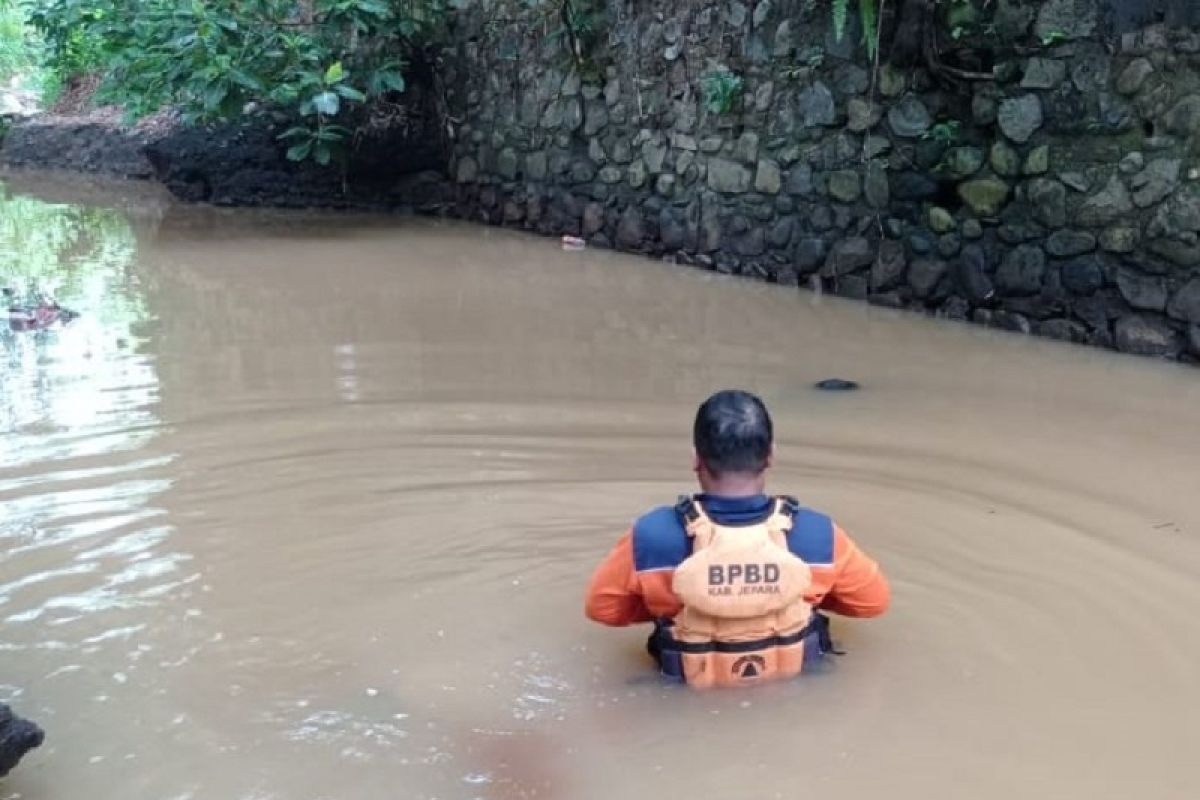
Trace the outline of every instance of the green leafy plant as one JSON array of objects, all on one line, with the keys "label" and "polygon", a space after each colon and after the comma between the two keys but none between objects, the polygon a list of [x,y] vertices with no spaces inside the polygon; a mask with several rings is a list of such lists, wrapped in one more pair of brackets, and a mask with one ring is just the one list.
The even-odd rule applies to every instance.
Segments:
[{"label": "green leafy plant", "polygon": [[833,0],[832,7],[832,20],[835,36],[838,41],[843,40],[849,16],[849,0]]},{"label": "green leafy plant", "polygon": [[961,130],[961,123],[957,120],[945,120],[934,125],[922,135],[922,138],[928,140],[932,139],[946,145],[952,144],[958,140]]},{"label": "green leafy plant", "polygon": [[793,81],[799,81],[810,75],[812,71],[820,68],[825,63],[825,53],[816,47],[810,50],[801,52],[797,63],[788,64],[780,68],[780,75],[784,80]]},{"label": "green leafy plant", "polygon": [[29,32],[26,23],[26,10],[23,3],[12,0],[0,0],[0,78],[7,79],[30,67],[34,61],[34,55],[28,36]]},{"label": "green leafy plant", "polygon": [[1042,45],[1047,47],[1062,43],[1068,40],[1068,37],[1064,31],[1056,29],[1051,29],[1043,33],[1040,38]]},{"label": "green leafy plant", "polygon": [[608,31],[607,8],[602,0],[524,0],[524,5],[530,8],[543,10],[547,21],[553,24],[547,37],[550,40],[565,40],[567,50],[574,65],[585,79],[598,80],[602,73],[598,58]]},{"label": "green leafy plant", "polygon": [[334,124],[330,121],[337,117],[343,101],[362,102],[366,99],[365,95],[345,82],[346,75],[341,62],[335,62],[326,69],[319,81],[312,81],[312,75],[306,75],[307,80],[302,84],[301,95],[308,97],[299,104],[299,114],[307,120],[311,120],[311,124],[297,125],[284,132],[280,137],[293,142],[286,155],[289,159],[299,161],[312,157],[320,164],[324,165],[330,162],[336,145],[350,135],[350,131],[344,126]]},{"label": "green leafy plant", "polygon": [[741,96],[743,84],[742,78],[725,67],[718,67],[710,70],[701,77],[701,85],[705,107],[712,113],[723,115],[730,113],[735,107]]},{"label": "green leafy plant", "polygon": [[30,17],[38,8],[36,0],[0,0],[0,80],[13,81],[22,89],[45,95],[47,88],[58,85],[57,77],[43,66],[44,48],[40,37],[30,24]]},{"label": "green leafy plant", "polygon": [[328,163],[350,137],[354,119],[387,94],[404,90],[406,65],[441,35],[446,13],[444,0],[129,0],[42,0],[30,19],[46,40],[51,67],[66,76],[94,70],[104,77],[97,99],[122,105],[132,119],[169,107],[179,110],[186,121],[203,123],[233,119],[253,104],[274,107],[295,115],[298,123],[286,133],[289,157]]},{"label": "green leafy plant", "polygon": [[[995,24],[981,19],[981,9],[975,0],[936,0],[941,16],[941,21],[950,38],[954,41],[960,41],[969,35],[986,35],[990,36],[995,34]],[[982,5],[986,8],[992,0],[985,0]]]},{"label": "green leafy plant", "polygon": [[[875,59],[877,54],[879,27],[881,23],[881,11],[884,0],[856,0],[862,31],[862,42],[870,58]],[[832,23],[835,36],[839,43],[844,37],[849,20],[850,0],[832,0]]]},{"label": "green leafy plant", "polygon": [[571,41],[574,54],[579,60],[585,58],[587,53],[594,50],[599,44],[606,26],[606,11],[602,3],[592,0],[561,0],[560,13],[563,25]]},{"label": "green leafy plant", "polygon": [[26,5],[25,9],[27,25],[38,35],[39,43],[37,78],[41,88],[44,103],[52,103],[71,80],[100,70],[104,62],[106,47],[104,40],[96,35],[88,35],[103,22],[104,9],[80,2],[69,3],[56,0],[40,0]]},{"label": "green leafy plant", "polygon": [[879,9],[876,4],[881,0],[858,0],[863,41],[869,58],[875,60],[878,41],[877,37],[879,22]]}]

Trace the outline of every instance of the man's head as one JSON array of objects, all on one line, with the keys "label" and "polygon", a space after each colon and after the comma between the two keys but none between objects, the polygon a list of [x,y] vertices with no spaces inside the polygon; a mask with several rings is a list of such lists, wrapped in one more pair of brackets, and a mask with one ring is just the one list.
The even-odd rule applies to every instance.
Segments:
[{"label": "man's head", "polygon": [[725,390],[712,395],[698,409],[693,428],[693,441],[695,452],[695,468],[704,489],[709,492],[714,484],[747,483],[762,484],[762,473],[770,466],[773,454],[773,428],[770,416],[764,404],[757,396],[741,390]]}]

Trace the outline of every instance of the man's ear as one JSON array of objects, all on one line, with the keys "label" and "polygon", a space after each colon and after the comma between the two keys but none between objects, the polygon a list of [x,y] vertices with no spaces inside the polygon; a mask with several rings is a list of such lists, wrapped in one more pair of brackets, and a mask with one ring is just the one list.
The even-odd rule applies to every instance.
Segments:
[{"label": "man's ear", "polygon": [[702,465],[700,458],[694,447],[692,450],[692,471],[695,473],[699,473],[701,469]]},{"label": "man's ear", "polygon": [[767,469],[773,466],[775,457],[775,447],[773,443],[769,448],[765,465]]}]

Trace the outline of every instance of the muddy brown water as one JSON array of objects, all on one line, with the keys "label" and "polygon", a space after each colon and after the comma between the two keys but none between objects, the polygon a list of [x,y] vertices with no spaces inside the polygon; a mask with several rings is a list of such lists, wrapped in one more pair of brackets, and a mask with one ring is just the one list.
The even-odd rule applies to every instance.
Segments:
[{"label": "muddy brown water", "polygon": [[[947,324],[760,284],[463,225],[393,219],[177,208],[158,200],[72,206],[55,183],[54,204],[9,192],[0,203],[4,281],[39,280],[85,315],[69,328],[34,336],[0,333],[0,697],[47,728],[48,741],[0,785],[0,797],[30,800],[316,800],[320,798],[795,798],[1192,798],[1196,792],[1194,755],[1200,743],[1200,371]],[[636,514],[690,489],[688,429],[696,403],[727,385],[760,391],[775,414],[780,454],[771,484],[837,516],[883,564],[894,584],[894,610],[882,620],[836,623],[847,655],[818,674],[763,690],[696,694],[658,684],[642,654],[644,630],[604,630],[582,618],[582,593],[592,568]],[[810,384],[833,375],[862,383],[854,394],[816,393]]]}]

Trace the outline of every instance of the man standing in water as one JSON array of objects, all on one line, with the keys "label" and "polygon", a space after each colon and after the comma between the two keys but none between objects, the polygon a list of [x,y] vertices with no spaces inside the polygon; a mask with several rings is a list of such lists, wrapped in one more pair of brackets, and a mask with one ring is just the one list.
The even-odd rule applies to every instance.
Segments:
[{"label": "man standing in water", "polygon": [[878,566],[829,517],[801,507],[793,498],[765,495],[765,474],[773,460],[773,425],[761,399],[745,391],[729,390],[716,393],[699,406],[693,429],[695,471],[702,494],[682,498],[677,505],[657,508],[638,519],[595,572],[587,593],[586,616],[611,627],[653,621],[655,628],[647,646],[663,674],[699,687],[743,685],[796,676],[807,661],[832,650],[825,611],[853,617],[875,617],[888,610],[890,587]]}]

